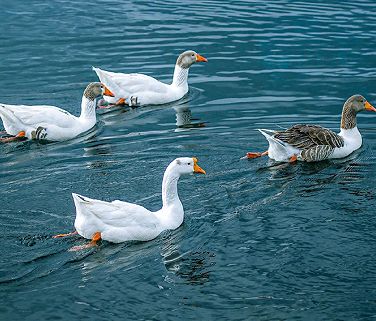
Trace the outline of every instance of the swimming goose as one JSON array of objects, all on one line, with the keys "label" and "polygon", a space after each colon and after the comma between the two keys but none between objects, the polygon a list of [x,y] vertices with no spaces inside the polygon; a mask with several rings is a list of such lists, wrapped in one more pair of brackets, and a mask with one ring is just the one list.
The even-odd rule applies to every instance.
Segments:
[{"label": "swimming goose", "polygon": [[357,127],[356,116],[358,112],[365,110],[376,112],[376,109],[361,95],[353,95],[344,103],[341,120],[341,129],[339,134],[317,125],[298,124],[284,131],[275,131],[263,129],[258,130],[265,136],[269,143],[269,148],[267,151],[260,153],[249,152],[246,156],[248,158],[255,158],[267,155],[274,160],[284,162],[288,161],[293,162],[297,160],[309,162],[319,161],[327,159],[340,158],[344,158],[362,146],[362,137]]},{"label": "swimming goose", "polygon": [[188,91],[188,75],[189,69],[195,62],[207,62],[207,59],[193,51],[186,51],[179,55],[175,67],[172,84],[167,84],[163,83],[152,77],[142,74],[134,73],[128,74],[111,72],[92,67],[102,83],[115,95],[114,100],[105,96],[103,97],[110,103],[122,104],[125,103],[131,106],[136,106],[153,104],[154,105],[169,103],[181,99]]},{"label": "swimming goose", "polygon": [[183,223],[184,213],[183,207],[178,195],[177,186],[178,181],[181,175],[192,173],[201,173],[206,174],[204,170],[198,166],[196,158],[177,158],[169,164],[164,174],[162,185],[162,200],[163,206],[159,211],[153,212],[139,205],[117,200],[110,202],[92,199],[73,193],[73,197],[76,209],[75,232],[57,235],[53,238],[63,237],[78,234],[87,239],[91,239],[91,242],[82,246],[75,247],[70,250],[78,250],[96,245],[96,242],[101,239],[116,243],[132,240],[145,241],[151,240],[155,238],[163,231],[169,229],[176,229]]},{"label": "swimming goose", "polygon": [[90,83],[86,88],[83,94],[81,105],[81,115],[77,117],[62,109],[54,106],[38,106],[10,105],[0,104],[0,116],[3,122],[6,132],[14,137],[0,139],[0,142],[8,142],[23,138],[52,141],[62,141],[71,139],[90,129],[95,125],[96,121],[95,106],[96,108],[96,99],[104,94],[113,95],[100,83]]}]

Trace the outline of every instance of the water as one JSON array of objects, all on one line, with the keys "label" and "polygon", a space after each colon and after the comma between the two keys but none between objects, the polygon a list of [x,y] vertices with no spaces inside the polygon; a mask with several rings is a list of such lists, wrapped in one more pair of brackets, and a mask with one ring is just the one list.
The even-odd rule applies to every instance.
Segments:
[{"label": "water", "polygon": [[[375,75],[376,4],[368,0],[353,2],[322,1],[314,3],[283,1],[89,1],[3,1],[0,16],[0,92],[1,102],[17,104],[52,104],[78,115],[81,96],[87,83],[97,79],[91,65],[114,71],[145,73],[170,82],[177,54],[191,48],[209,59],[209,63],[192,66],[190,73],[190,93],[186,98],[171,105],[127,111],[117,110],[100,115],[97,127],[85,135],[69,142],[48,144],[19,143],[0,146],[0,240],[0,320],[369,320],[376,316],[375,264],[373,257],[375,250],[375,114],[359,114],[358,121],[364,140],[364,146],[347,159],[313,164],[274,164],[266,158],[250,161],[238,160],[248,151],[264,151],[267,144],[255,128],[279,128],[302,122],[315,123],[337,130],[343,101],[354,93],[363,94],[371,103],[376,104]],[[115,245],[105,242],[92,251],[67,252],[70,247],[84,243],[80,237],[54,240],[51,235],[72,230],[75,214],[71,191],[103,200],[123,199],[156,210],[161,206],[160,187],[164,169],[177,156],[196,156],[208,175],[184,177],[178,185],[186,216],[183,226],[146,243],[133,242]]]}]

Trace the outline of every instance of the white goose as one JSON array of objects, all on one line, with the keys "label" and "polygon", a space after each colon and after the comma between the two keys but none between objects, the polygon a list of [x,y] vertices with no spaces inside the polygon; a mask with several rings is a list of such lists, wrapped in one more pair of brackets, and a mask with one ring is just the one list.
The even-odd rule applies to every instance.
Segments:
[{"label": "white goose", "polygon": [[128,74],[111,72],[103,70],[93,67],[93,68],[100,80],[116,96],[114,98],[103,97],[110,103],[122,104],[125,103],[131,106],[137,106],[153,104],[154,105],[169,103],[181,99],[188,91],[188,74],[190,66],[197,62],[207,62],[207,59],[193,51],[186,51],[179,55],[175,67],[172,84],[167,84],[163,83],[152,77],[143,74],[135,73]]},{"label": "white goose", "polygon": [[53,238],[63,237],[78,234],[87,239],[91,239],[91,242],[82,246],[74,247],[70,250],[78,250],[94,246],[98,240],[103,239],[111,242],[118,243],[133,240],[146,241],[154,239],[163,231],[169,229],[176,229],[182,224],[184,217],[184,212],[183,207],[178,195],[177,186],[178,181],[181,175],[192,173],[201,173],[206,174],[204,170],[198,166],[196,158],[177,158],[169,164],[164,174],[162,186],[162,209],[155,212],[150,211],[140,205],[116,200],[112,202],[108,202],[92,199],[73,193],[73,197],[76,209],[75,232],[57,235]]},{"label": "white goose", "polygon": [[100,83],[90,83],[86,88],[83,94],[81,105],[81,115],[77,117],[62,109],[54,106],[38,106],[10,105],[0,104],[0,116],[3,122],[6,132],[13,137],[5,138],[0,139],[0,142],[8,142],[23,138],[53,141],[62,141],[71,139],[92,128],[96,123],[96,116],[95,111],[96,103],[96,99],[104,94],[113,95]]},{"label": "white goose", "polygon": [[339,134],[318,125],[300,124],[295,125],[288,129],[283,131],[275,131],[263,129],[258,130],[265,136],[269,143],[269,149],[264,152],[251,152],[246,155],[247,158],[255,158],[267,155],[274,160],[284,162],[293,162],[297,160],[309,162],[321,161],[326,159],[341,158],[346,157],[356,150],[360,148],[362,144],[362,137],[357,127],[356,116],[358,112],[366,110],[376,112],[376,110],[362,95],[353,95],[344,103],[341,120],[341,129]]}]

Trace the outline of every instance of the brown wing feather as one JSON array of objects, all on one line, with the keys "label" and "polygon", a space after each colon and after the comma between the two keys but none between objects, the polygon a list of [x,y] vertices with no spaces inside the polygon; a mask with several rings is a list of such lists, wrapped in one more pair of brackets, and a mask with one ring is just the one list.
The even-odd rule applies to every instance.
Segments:
[{"label": "brown wing feather", "polygon": [[308,162],[312,162],[321,161],[329,158],[332,154],[334,150],[334,148],[328,145],[317,145],[317,146],[307,149],[303,150],[301,153],[300,157],[304,160]]},{"label": "brown wing feather", "polygon": [[299,149],[306,149],[314,147],[320,145],[327,145],[333,148],[338,147],[343,147],[344,143],[343,138],[338,135],[332,131],[323,127],[316,125],[311,125],[299,124],[292,127],[284,131],[278,132],[274,135],[274,137],[290,145]]}]

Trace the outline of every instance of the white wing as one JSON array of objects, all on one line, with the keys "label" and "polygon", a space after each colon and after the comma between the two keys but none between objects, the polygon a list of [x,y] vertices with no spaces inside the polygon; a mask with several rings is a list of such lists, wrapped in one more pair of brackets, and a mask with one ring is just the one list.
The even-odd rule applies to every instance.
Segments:
[{"label": "white wing", "polygon": [[73,194],[73,196],[76,206],[87,219],[97,219],[102,223],[111,227],[120,228],[128,228],[130,229],[135,228],[154,229],[159,223],[159,221],[152,212],[139,205],[117,200],[109,202],[87,198],[77,194]]},{"label": "white wing", "polygon": [[146,91],[151,92],[156,92],[162,94],[168,92],[168,85],[159,81],[152,77],[142,74],[134,73],[128,74],[120,73],[116,73],[103,70],[93,67],[101,82],[105,84],[114,94],[116,97],[127,98],[133,94]]},{"label": "white wing", "polygon": [[46,125],[51,123],[60,127],[68,128],[72,126],[72,122],[78,119],[66,111],[60,108],[53,106],[38,106],[16,105],[10,105],[0,104],[0,114],[4,114],[9,120],[18,121],[26,125],[31,126]]}]

